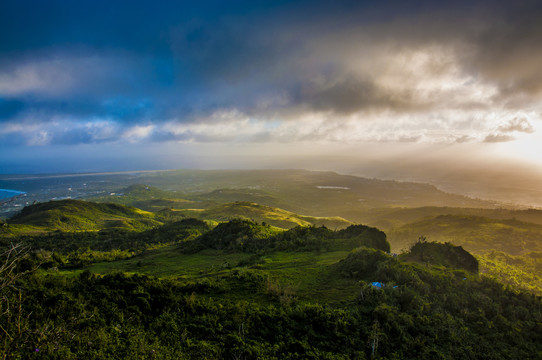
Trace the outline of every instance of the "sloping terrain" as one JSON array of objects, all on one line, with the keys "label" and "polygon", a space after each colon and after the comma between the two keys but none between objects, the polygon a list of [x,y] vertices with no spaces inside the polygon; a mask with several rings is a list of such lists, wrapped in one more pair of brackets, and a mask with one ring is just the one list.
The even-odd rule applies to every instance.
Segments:
[{"label": "sloping terrain", "polygon": [[394,249],[406,248],[421,236],[425,236],[429,241],[448,242],[462,246],[467,250],[477,254],[483,254],[494,250],[501,251],[514,255],[518,255],[534,251],[542,251],[542,225],[511,219],[503,220],[486,218],[478,216],[460,215],[441,215],[436,217],[425,219],[401,226],[388,232],[389,239]]},{"label": "sloping terrain", "polygon": [[353,222],[377,225],[373,209],[378,208],[390,209],[407,207],[436,206],[482,208],[491,208],[497,205],[493,202],[479,200],[444,192],[429,184],[372,179],[329,172],[298,170],[177,170],[173,171],[114,174],[60,175],[45,177],[26,177],[6,181],[4,187],[26,191],[25,197],[9,205],[0,205],[0,215],[5,218],[35,201],[44,202],[52,199],[73,198],[134,206],[149,211],[158,211],[164,208],[189,209],[206,209],[220,204],[242,201],[280,208],[300,214],[320,217],[339,216]]},{"label": "sloping terrain", "polygon": [[386,230],[399,227],[406,224],[436,217],[440,215],[454,215],[483,217],[491,219],[502,220],[514,219],[518,220],[542,225],[542,209],[522,209],[494,208],[474,208],[423,206],[425,207],[405,208],[389,207],[372,209],[362,215],[362,222]]},{"label": "sloping terrain", "polygon": [[288,229],[297,226],[325,226],[332,229],[339,229],[346,228],[354,223],[339,217],[316,217],[299,215],[292,212],[281,209],[250,202],[239,202],[229,203],[220,205],[203,210],[177,210],[176,212],[185,216],[208,220],[223,221],[228,221],[237,218],[247,219],[259,222],[264,222],[277,227]]},{"label": "sloping terrain", "polygon": [[[394,251],[408,248],[421,237],[425,238],[430,241],[447,242],[458,245],[475,254],[480,263],[480,271],[496,278],[505,283],[537,293],[542,295],[542,259],[539,255],[542,251],[542,225],[513,219],[500,219],[469,215],[441,215],[410,223],[387,231],[388,237]],[[514,214],[536,220],[541,210],[498,210],[494,211],[483,211],[496,217],[501,215]],[[465,209],[468,214],[470,209]]]},{"label": "sloping terrain", "polygon": [[135,208],[117,204],[106,204],[96,203],[78,200],[61,200],[35,204],[25,207],[20,213],[12,217],[8,222],[9,225],[21,225],[28,226],[47,231],[53,231],[57,230],[64,231],[100,230],[106,228],[120,228],[136,230],[141,230],[162,224],[155,220],[155,214]]},{"label": "sloping terrain", "polygon": [[[232,358],[257,359],[380,359],[535,358],[542,354],[542,320],[539,310],[541,299],[532,294],[509,288],[476,272],[477,261],[463,249],[449,245],[432,243],[426,248],[415,249],[405,256],[392,256],[385,234],[376,228],[358,225],[335,231],[324,227],[297,227],[287,230],[236,218],[211,228],[207,222],[195,219],[184,219],[142,231],[115,230],[59,232],[9,239],[30,242],[35,251],[17,256],[13,266],[16,285],[0,288],[1,300],[18,312],[0,312],[0,324],[7,335],[0,339],[0,355],[27,358],[36,354],[46,358],[128,358],[223,359]],[[56,216],[65,216],[81,223],[99,224],[104,216],[146,219],[151,215],[137,209],[118,205],[63,201],[26,208],[14,221],[37,226],[63,224]]]}]

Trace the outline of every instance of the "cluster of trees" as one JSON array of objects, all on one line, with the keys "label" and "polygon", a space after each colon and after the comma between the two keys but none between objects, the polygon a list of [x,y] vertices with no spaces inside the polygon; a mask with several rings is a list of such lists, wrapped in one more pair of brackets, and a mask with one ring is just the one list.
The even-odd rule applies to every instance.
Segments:
[{"label": "cluster of trees", "polygon": [[279,250],[309,251],[316,250],[349,250],[362,246],[370,247],[389,252],[390,246],[386,239],[386,234],[375,228],[362,225],[353,225],[343,230],[333,231],[323,226],[319,227],[313,226],[308,227],[298,226],[286,231],[279,231],[265,223],[259,224],[249,220],[236,219],[220,224],[210,231],[195,239],[179,244],[185,252],[196,252],[208,248],[223,250],[247,252],[253,252]]},{"label": "cluster of trees", "polygon": [[455,246],[450,243],[446,243],[430,242],[426,241],[425,237],[420,237],[420,239],[413,245],[408,253],[402,255],[403,260],[415,261],[437,265],[452,267],[460,269],[464,269],[474,273],[478,273],[479,269],[478,261],[475,257],[460,246]]}]

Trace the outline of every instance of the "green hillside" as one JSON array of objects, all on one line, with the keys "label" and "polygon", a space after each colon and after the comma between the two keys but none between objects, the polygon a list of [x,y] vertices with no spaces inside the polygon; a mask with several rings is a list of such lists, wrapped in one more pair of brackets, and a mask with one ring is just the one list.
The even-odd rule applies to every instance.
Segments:
[{"label": "green hillside", "polygon": [[20,213],[9,219],[8,223],[10,228],[22,230],[29,229],[48,231],[80,231],[99,230],[107,228],[118,228],[134,230],[141,230],[162,224],[155,220],[155,214],[135,208],[117,204],[103,204],[77,200],[62,200],[40,203],[25,207]]},{"label": "green hillside", "polygon": [[505,252],[512,255],[518,255],[533,251],[542,251],[542,225],[525,222],[513,219],[502,220],[468,215],[441,215],[436,217],[414,222],[388,231],[389,240],[394,249],[406,248],[421,236],[425,236],[429,241],[448,242],[462,246],[467,250],[477,254],[483,254],[495,250]]},{"label": "green hillside", "polygon": [[238,201],[240,202],[229,203],[220,205],[203,210],[177,210],[178,213],[188,217],[192,217],[200,219],[213,220],[221,222],[231,220],[235,218],[249,219],[258,222],[265,222],[271,225],[282,228],[287,229],[297,226],[324,226],[334,229],[339,229],[346,228],[354,223],[339,217],[315,217],[299,215],[292,212],[255,203]]},{"label": "green hillside", "polygon": [[[462,215],[442,215],[418,221],[387,231],[389,241],[395,250],[409,248],[421,235],[431,241],[446,242],[461,246],[476,255],[480,263],[480,271],[496,278],[505,283],[542,294],[542,258],[534,255],[542,252],[542,225],[511,219],[492,219],[478,216]],[[526,211],[510,211],[516,214],[522,214],[527,217],[535,219],[539,214],[539,210],[530,210]],[[496,213],[506,214],[510,212],[503,210]]]},{"label": "green hillside", "polygon": [[359,246],[370,247],[389,252],[390,246],[386,239],[386,235],[378,229],[360,225],[352,225],[345,229],[336,232],[325,227],[318,227],[314,226],[306,227],[299,226],[286,231],[276,228],[264,223],[259,224],[249,220],[235,219],[218,225],[210,231],[197,238],[181,243],[180,247],[185,252],[192,253],[207,249],[226,250],[241,252],[251,252],[256,253],[283,250],[350,250]]},{"label": "green hillside", "polygon": [[[209,209],[221,204],[226,204],[240,201],[263,205],[313,217],[341,217],[349,221],[368,224],[386,229],[404,224],[424,217],[443,214],[441,206],[472,209],[495,208],[495,203],[444,192],[429,184],[372,179],[335,173],[300,170],[223,170],[219,171],[187,170],[178,170],[159,173],[140,174],[137,180],[146,183],[125,187],[121,187],[106,196],[88,198],[94,201],[111,202],[134,206],[149,211],[158,211],[165,208],[182,209]],[[417,211],[419,215],[401,213],[402,211],[420,207],[426,207]]]},{"label": "green hillside", "polygon": [[[222,224],[209,231],[204,222],[188,219],[167,228],[168,237],[183,232],[187,238],[147,250],[128,259],[95,262],[76,269],[61,267],[62,252],[40,271],[31,273],[21,272],[39,262],[41,254],[22,255],[14,265],[17,287],[0,287],[2,298],[18,311],[0,313],[0,324],[5,335],[0,340],[0,354],[8,358],[28,358],[32,357],[74,359],[132,358],[181,359],[415,359],[496,359],[537,358],[542,355],[542,318],[539,310],[542,299],[525,292],[518,292],[484,276],[458,268],[469,255],[444,244],[427,252],[440,255],[436,264],[406,262],[377,248],[387,244],[384,234],[376,229],[359,225],[338,231],[315,227],[279,231],[270,226],[243,220],[236,220]],[[204,246],[199,252],[186,252],[183,244],[196,242]],[[354,250],[307,246],[321,243],[344,246],[348,244]],[[246,248],[239,240],[259,245]],[[196,237],[190,237],[189,231],[202,230]],[[153,238],[151,230],[144,232]]]},{"label": "green hillside", "polygon": [[483,256],[479,256],[480,268],[487,274],[504,283],[509,284],[515,288],[524,289],[542,296],[542,253],[538,252],[534,252],[519,256],[514,256],[501,252],[494,251]]}]

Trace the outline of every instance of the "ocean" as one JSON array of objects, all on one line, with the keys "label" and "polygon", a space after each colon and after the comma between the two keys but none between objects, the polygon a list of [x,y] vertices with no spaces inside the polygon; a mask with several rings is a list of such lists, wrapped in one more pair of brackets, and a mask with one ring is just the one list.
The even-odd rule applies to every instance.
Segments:
[{"label": "ocean", "polygon": [[0,189],[0,200],[1,200],[24,194],[26,193],[24,192],[15,190],[5,189]]}]

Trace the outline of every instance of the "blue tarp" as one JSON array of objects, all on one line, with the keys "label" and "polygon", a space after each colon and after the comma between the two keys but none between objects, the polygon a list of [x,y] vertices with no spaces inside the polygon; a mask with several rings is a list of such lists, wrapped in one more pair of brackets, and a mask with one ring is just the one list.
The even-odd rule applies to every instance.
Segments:
[{"label": "blue tarp", "polygon": [[[371,285],[372,286],[377,288],[380,289],[386,286],[384,283],[378,282],[372,282]],[[397,288],[398,286],[399,285],[395,285],[394,287],[393,285],[393,288]]]}]

